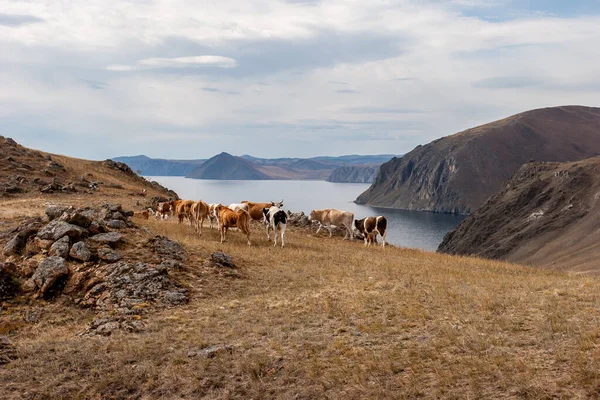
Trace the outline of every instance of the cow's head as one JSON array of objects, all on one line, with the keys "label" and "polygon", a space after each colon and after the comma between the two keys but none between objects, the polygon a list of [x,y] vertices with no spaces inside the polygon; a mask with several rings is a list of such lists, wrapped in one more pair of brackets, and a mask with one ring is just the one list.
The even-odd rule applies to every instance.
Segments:
[{"label": "cow's head", "polygon": [[284,204],[283,200],[283,198],[281,202],[270,202],[271,205],[275,207],[282,208]]},{"label": "cow's head", "polygon": [[352,225],[352,230],[355,232],[362,232],[363,228],[364,219],[362,220],[354,220],[353,227]]},{"label": "cow's head", "polygon": [[311,221],[315,220],[317,217],[317,212],[316,210],[312,210],[309,215],[308,220]]}]

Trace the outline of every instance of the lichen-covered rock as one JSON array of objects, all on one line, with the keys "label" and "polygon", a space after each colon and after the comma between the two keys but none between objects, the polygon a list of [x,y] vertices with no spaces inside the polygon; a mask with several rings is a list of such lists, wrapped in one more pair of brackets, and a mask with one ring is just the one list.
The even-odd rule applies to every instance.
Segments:
[{"label": "lichen-covered rock", "polygon": [[187,255],[185,251],[179,243],[168,238],[164,236],[156,236],[153,238],[148,240],[148,244],[161,260],[172,259],[182,261],[186,259]]},{"label": "lichen-covered rock", "polygon": [[116,229],[123,229],[127,228],[127,224],[123,221],[118,219],[111,219],[113,220],[109,220],[106,224],[109,228]]},{"label": "lichen-covered rock", "polygon": [[110,232],[108,233],[104,233],[95,235],[89,238],[92,242],[95,242],[101,244],[106,244],[112,246],[113,246],[122,240],[122,234],[117,232]]},{"label": "lichen-covered rock", "polygon": [[85,242],[81,241],[74,244],[70,249],[69,254],[71,258],[85,262],[89,261],[92,257],[92,253],[85,243]]},{"label": "lichen-covered rock", "polygon": [[3,251],[4,255],[8,256],[15,254],[20,254],[26,244],[29,237],[36,234],[43,225],[40,218],[32,218],[34,219],[29,219],[20,224],[17,228],[10,232],[15,235],[5,244]]},{"label": "lichen-covered rock", "polygon": [[236,267],[232,260],[231,259],[228,255],[222,252],[215,252],[211,254],[211,261],[214,265],[223,267],[234,268]]},{"label": "lichen-covered rock", "polygon": [[75,225],[85,228],[88,228],[92,222],[92,218],[87,215],[79,211],[73,211],[69,212],[67,211],[62,214],[58,219],[58,220],[66,222]]},{"label": "lichen-covered rock", "polygon": [[69,275],[69,270],[66,265],[64,258],[52,256],[43,260],[39,265],[32,277],[32,281],[39,290],[40,294],[45,295],[60,278]]},{"label": "lichen-covered rock", "polygon": [[53,220],[47,225],[38,232],[37,237],[43,240],[51,240],[55,241],[65,236],[69,236],[73,240],[77,240],[86,235],[87,235],[88,231],[82,227],[68,223],[63,221]]},{"label": "lichen-covered rock", "polygon": [[61,257],[66,259],[69,256],[70,240],[68,236],[65,236],[53,243],[50,249],[48,254],[51,256],[56,256]]},{"label": "lichen-covered rock", "polygon": [[45,213],[50,221],[51,221],[60,217],[66,212],[71,210],[74,209],[70,206],[64,206],[51,204],[47,204],[45,209]]},{"label": "lichen-covered rock", "polygon": [[110,263],[120,261],[121,257],[118,253],[109,247],[105,246],[98,248],[97,253],[99,258]]}]

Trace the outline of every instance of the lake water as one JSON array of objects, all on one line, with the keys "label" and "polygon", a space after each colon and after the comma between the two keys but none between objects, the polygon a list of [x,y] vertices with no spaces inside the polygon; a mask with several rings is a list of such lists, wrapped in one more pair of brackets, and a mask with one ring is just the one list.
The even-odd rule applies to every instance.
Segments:
[{"label": "lake water", "polygon": [[164,186],[177,192],[180,197],[186,199],[201,199],[208,203],[221,203],[227,205],[245,200],[263,202],[284,200],[284,209],[295,212],[304,211],[307,215],[313,209],[334,208],[353,212],[356,219],[376,215],[385,215],[388,221],[387,241],[395,245],[428,250],[435,250],[447,232],[455,228],[465,216],[414,211],[398,210],[359,205],[352,202],[371,185],[367,184],[333,183],[322,181],[280,181],[276,180],[254,181],[200,180],[168,176],[146,177],[158,182]]}]

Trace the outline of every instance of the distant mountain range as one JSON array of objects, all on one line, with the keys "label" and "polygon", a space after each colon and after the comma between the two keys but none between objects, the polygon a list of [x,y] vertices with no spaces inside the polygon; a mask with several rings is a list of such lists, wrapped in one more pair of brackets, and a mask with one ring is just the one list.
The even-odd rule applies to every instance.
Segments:
[{"label": "distant mountain range", "polygon": [[466,214],[476,210],[492,195],[501,190],[503,183],[508,179],[524,164],[530,161],[574,161],[600,155],[600,108],[576,106],[565,106],[532,110],[436,140],[428,144],[416,148],[401,158],[394,158],[381,166],[372,186],[355,200],[360,204],[405,209]]},{"label": "distant mountain range", "polygon": [[253,157],[249,155],[234,156],[224,152],[207,160],[182,160],[154,159],[143,155],[135,156],[116,157],[112,160],[125,163],[136,172],[146,176],[183,176],[196,179],[251,180],[279,179],[288,180],[327,180],[331,177],[337,182],[352,182],[371,183],[378,167],[396,156],[390,154],[376,155],[348,155],[336,157],[326,156],[307,158],[286,158],[268,159]]}]

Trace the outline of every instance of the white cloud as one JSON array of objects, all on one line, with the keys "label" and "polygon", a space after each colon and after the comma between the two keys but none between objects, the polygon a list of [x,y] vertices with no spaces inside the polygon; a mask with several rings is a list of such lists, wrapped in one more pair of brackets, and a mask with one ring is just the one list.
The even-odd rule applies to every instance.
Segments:
[{"label": "white cloud", "polygon": [[233,58],[219,56],[207,55],[205,56],[198,56],[167,58],[149,58],[140,60],[134,65],[129,65],[115,64],[107,66],[106,69],[112,71],[131,71],[149,69],[176,68],[190,68],[207,67],[232,68],[236,66],[236,62]]}]

